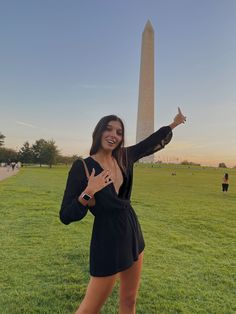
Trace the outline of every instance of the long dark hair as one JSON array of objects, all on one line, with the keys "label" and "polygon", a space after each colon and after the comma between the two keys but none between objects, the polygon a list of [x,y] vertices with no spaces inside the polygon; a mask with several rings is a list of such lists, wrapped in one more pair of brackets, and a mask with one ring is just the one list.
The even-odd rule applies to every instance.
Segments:
[{"label": "long dark hair", "polygon": [[228,181],[228,173],[225,173],[224,177],[226,181],[227,179]]},{"label": "long dark hair", "polygon": [[124,124],[122,120],[118,117],[115,115],[109,115],[100,119],[95,128],[92,135],[92,139],[93,139],[91,148],[90,149],[90,156],[97,153],[98,151],[101,147],[101,138],[103,133],[106,129],[109,122],[112,121],[116,121],[120,122],[122,129],[122,139],[118,146],[113,150],[112,154],[113,156],[117,161],[122,170],[125,171],[125,166],[123,160],[123,156],[122,149],[124,146]]}]

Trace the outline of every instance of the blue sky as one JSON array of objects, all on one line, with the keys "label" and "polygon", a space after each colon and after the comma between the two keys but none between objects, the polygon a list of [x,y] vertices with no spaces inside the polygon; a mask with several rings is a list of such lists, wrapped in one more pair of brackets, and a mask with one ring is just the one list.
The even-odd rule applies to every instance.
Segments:
[{"label": "blue sky", "polygon": [[102,116],[114,113],[123,118],[126,128],[126,145],[133,144],[135,140],[141,43],[141,37],[146,21],[150,19],[155,31],[155,73],[156,103],[155,124],[156,128],[170,123],[177,111],[178,104],[187,116],[187,124],[179,127],[174,132],[174,138],[167,148],[156,156],[165,161],[187,160],[216,165],[223,160],[228,165],[236,165],[236,90],[235,86],[236,68],[235,58],[236,52],[236,0],[161,0],[125,0],[74,1],[69,0],[13,1],[0,1],[0,130],[6,137],[4,146],[19,149],[27,139],[31,144],[39,138],[54,139],[63,154],[72,154],[87,155],[91,144],[91,134],[97,122]]}]

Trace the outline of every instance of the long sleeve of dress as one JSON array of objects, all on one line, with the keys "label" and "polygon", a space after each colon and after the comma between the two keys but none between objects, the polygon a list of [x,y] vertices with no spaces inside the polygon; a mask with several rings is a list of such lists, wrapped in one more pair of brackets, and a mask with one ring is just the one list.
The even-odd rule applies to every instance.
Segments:
[{"label": "long sleeve of dress", "polygon": [[135,145],[127,147],[126,149],[128,158],[131,162],[135,162],[141,158],[152,154],[160,150],[166,146],[170,141],[172,138],[172,131],[170,127],[166,126],[161,128],[155,132],[145,139]]},{"label": "long sleeve of dress", "polygon": [[87,214],[88,208],[87,206],[83,206],[78,200],[78,197],[86,187],[86,176],[83,164],[81,160],[76,160],[73,164],[69,172],[67,180],[66,187],[63,198],[60,211],[60,219],[63,224],[68,224],[74,221],[80,220]]}]

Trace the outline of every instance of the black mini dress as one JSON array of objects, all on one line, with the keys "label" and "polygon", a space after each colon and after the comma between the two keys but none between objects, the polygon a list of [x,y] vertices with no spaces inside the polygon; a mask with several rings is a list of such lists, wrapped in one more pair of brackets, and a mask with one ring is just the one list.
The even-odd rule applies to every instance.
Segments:
[{"label": "black mini dress", "polygon": [[[126,171],[122,171],[123,177],[123,181],[118,194],[112,183],[107,186],[95,194],[96,205],[89,209],[94,216],[94,221],[90,249],[90,274],[96,277],[100,277],[112,275],[127,269],[137,260],[139,255],[144,249],[145,244],[139,222],[130,200],[133,177],[133,166],[136,161],[145,156],[147,156],[163,148],[172,138],[171,127],[167,126],[160,129],[138,144],[131,146],[122,149],[123,159]],[[65,224],[82,219],[88,211],[88,207],[83,205],[78,201],[78,197],[87,186],[87,178],[82,161],[78,159],[73,164],[71,169],[70,169],[60,211],[60,219]],[[90,173],[94,167],[96,176],[104,170],[100,164],[91,157],[86,157],[85,161]]]}]

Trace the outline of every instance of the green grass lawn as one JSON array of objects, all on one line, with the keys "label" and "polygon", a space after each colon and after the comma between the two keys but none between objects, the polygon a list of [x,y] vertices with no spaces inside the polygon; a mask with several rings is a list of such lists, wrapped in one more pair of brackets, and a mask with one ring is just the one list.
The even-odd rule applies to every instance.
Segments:
[{"label": "green grass lawn", "polygon": [[[236,171],[229,168],[230,186],[228,194],[221,193],[221,180],[225,170],[210,168],[171,166],[149,166],[139,165],[135,170],[132,202],[141,223],[146,244],[141,286],[137,306],[137,314],[167,313],[236,313],[236,245],[235,241],[236,221]],[[0,275],[0,314],[37,313],[47,314],[57,313],[68,314],[74,313],[84,295],[89,276],[88,268],[89,258],[89,246],[93,217],[89,213],[82,221],[66,226],[59,222],[58,214],[67,176],[68,168],[64,167],[50,168],[23,168],[18,175],[0,182],[0,207],[1,221],[0,226],[1,252]],[[103,314],[118,314],[118,289],[117,285],[102,311]],[[176,175],[170,175],[175,171]]]}]

